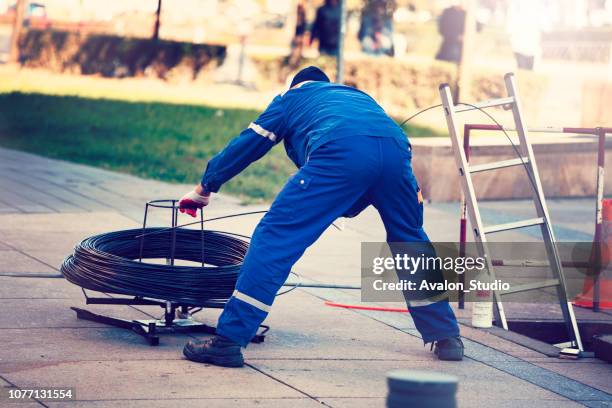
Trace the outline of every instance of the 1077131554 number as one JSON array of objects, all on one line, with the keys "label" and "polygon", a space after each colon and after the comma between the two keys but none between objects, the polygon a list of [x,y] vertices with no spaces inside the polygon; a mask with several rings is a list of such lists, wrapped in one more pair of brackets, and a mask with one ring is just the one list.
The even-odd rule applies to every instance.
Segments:
[{"label": "1077131554 number", "polygon": [[9,388],[5,388],[6,395],[4,397],[10,400],[16,401],[17,400],[43,400],[47,401],[58,400],[73,400],[77,397],[74,389],[70,388],[31,388],[27,389]]}]

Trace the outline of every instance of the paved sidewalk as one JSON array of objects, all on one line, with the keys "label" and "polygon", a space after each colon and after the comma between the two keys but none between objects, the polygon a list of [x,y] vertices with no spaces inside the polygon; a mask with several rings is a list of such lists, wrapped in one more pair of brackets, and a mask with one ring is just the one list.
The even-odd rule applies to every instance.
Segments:
[{"label": "paved sidewalk", "polygon": [[[167,407],[294,406],[383,407],[386,393],[385,374],[395,368],[413,368],[451,373],[459,377],[459,407],[603,407],[612,405],[612,366],[595,359],[571,361],[552,358],[479,330],[462,325],[467,357],[462,363],[438,362],[421,341],[408,314],[344,310],[325,306],[323,300],[359,304],[359,294],[353,291],[300,289],[279,297],[266,323],[272,327],[264,343],[247,347],[245,369],[226,369],[192,363],[182,358],[181,347],[190,336],[176,335],[162,337],[160,347],[148,347],[141,337],[129,331],[77,319],[69,307],[85,305],[80,289],[59,277],[58,265],[79,240],[97,233],[140,226],[144,201],[152,199],[180,197],[190,186],[172,185],[7,150],[0,148],[0,304],[4,308],[0,316],[0,387],[74,387],[78,401],[59,403],[25,402],[17,406]],[[329,282],[359,283],[360,242],[384,240],[384,231],[375,213],[369,211],[347,223],[343,232],[330,227],[319,242],[309,249],[295,269],[306,279]],[[434,240],[456,240],[457,210],[454,205],[427,205],[427,230]],[[157,317],[163,312],[157,307],[85,306],[90,310],[130,319]],[[216,195],[207,217],[262,208],[241,206],[236,199]],[[214,222],[217,229],[250,234],[259,216],[251,216]],[[195,317],[214,325],[218,310],[205,310]],[[573,223],[588,212],[565,202],[558,208],[573,208]],[[569,234],[589,232],[585,229],[563,224]],[[160,213],[153,221],[162,226],[168,218]],[[500,209],[490,206],[492,217]],[[459,314],[465,319],[469,310]]]}]

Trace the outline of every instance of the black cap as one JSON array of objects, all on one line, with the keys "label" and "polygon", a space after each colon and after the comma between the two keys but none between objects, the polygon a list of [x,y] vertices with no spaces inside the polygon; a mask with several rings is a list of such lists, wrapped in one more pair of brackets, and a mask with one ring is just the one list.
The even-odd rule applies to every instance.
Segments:
[{"label": "black cap", "polygon": [[301,70],[296,74],[291,83],[290,88],[302,82],[307,81],[317,81],[330,82],[328,76],[319,68],[315,66],[310,66]]}]

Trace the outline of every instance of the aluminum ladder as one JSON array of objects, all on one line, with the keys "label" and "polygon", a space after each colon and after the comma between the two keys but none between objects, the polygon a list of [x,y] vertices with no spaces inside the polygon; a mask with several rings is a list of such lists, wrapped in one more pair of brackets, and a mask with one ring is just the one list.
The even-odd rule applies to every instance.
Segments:
[{"label": "aluminum ladder", "polygon": [[[487,234],[535,226],[540,226],[549,263],[554,279],[514,286],[505,292],[493,291],[493,306],[488,302],[474,303],[472,323],[475,327],[490,327],[494,311],[497,324],[508,331],[508,325],[501,299],[502,295],[549,287],[556,287],[560,305],[570,340],[578,350],[584,351],[573,307],[567,298],[566,283],[536,163],[526,127],[523,120],[522,110],[514,75],[509,73],[504,76],[508,97],[470,104],[460,104],[455,105],[450,86],[444,83],[439,88],[456,164],[459,170],[461,187],[465,198],[469,220],[474,234],[478,256],[485,257],[489,278],[495,280],[494,268],[487,244]],[[472,179],[474,173],[506,168],[512,166],[523,166],[530,177],[537,217],[532,219],[496,225],[483,226]],[[490,163],[470,166],[464,153],[462,137],[458,130],[456,117],[458,113],[477,109],[480,110],[496,106],[511,107],[520,144],[516,147],[521,157]]]}]

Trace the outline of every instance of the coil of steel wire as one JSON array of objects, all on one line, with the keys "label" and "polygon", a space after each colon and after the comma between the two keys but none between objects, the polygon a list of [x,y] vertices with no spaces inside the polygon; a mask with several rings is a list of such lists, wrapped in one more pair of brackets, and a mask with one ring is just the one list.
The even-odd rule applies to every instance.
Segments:
[{"label": "coil of steel wire", "polygon": [[[248,248],[248,242],[230,233],[208,230],[204,231],[181,228],[172,229],[156,228],[143,228],[106,233],[90,237],[76,245],[74,253],[65,259],[61,267],[61,271],[67,280],[83,288],[95,291],[171,301],[187,305],[200,306],[212,302],[225,302],[231,297],[244,257]],[[202,263],[206,266],[191,266],[158,264],[139,261],[142,233],[145,233],[142,251],[143,260],[171,258],[174,247],[174,259]],[[175,232],[175,245],[171,244]]]}]

